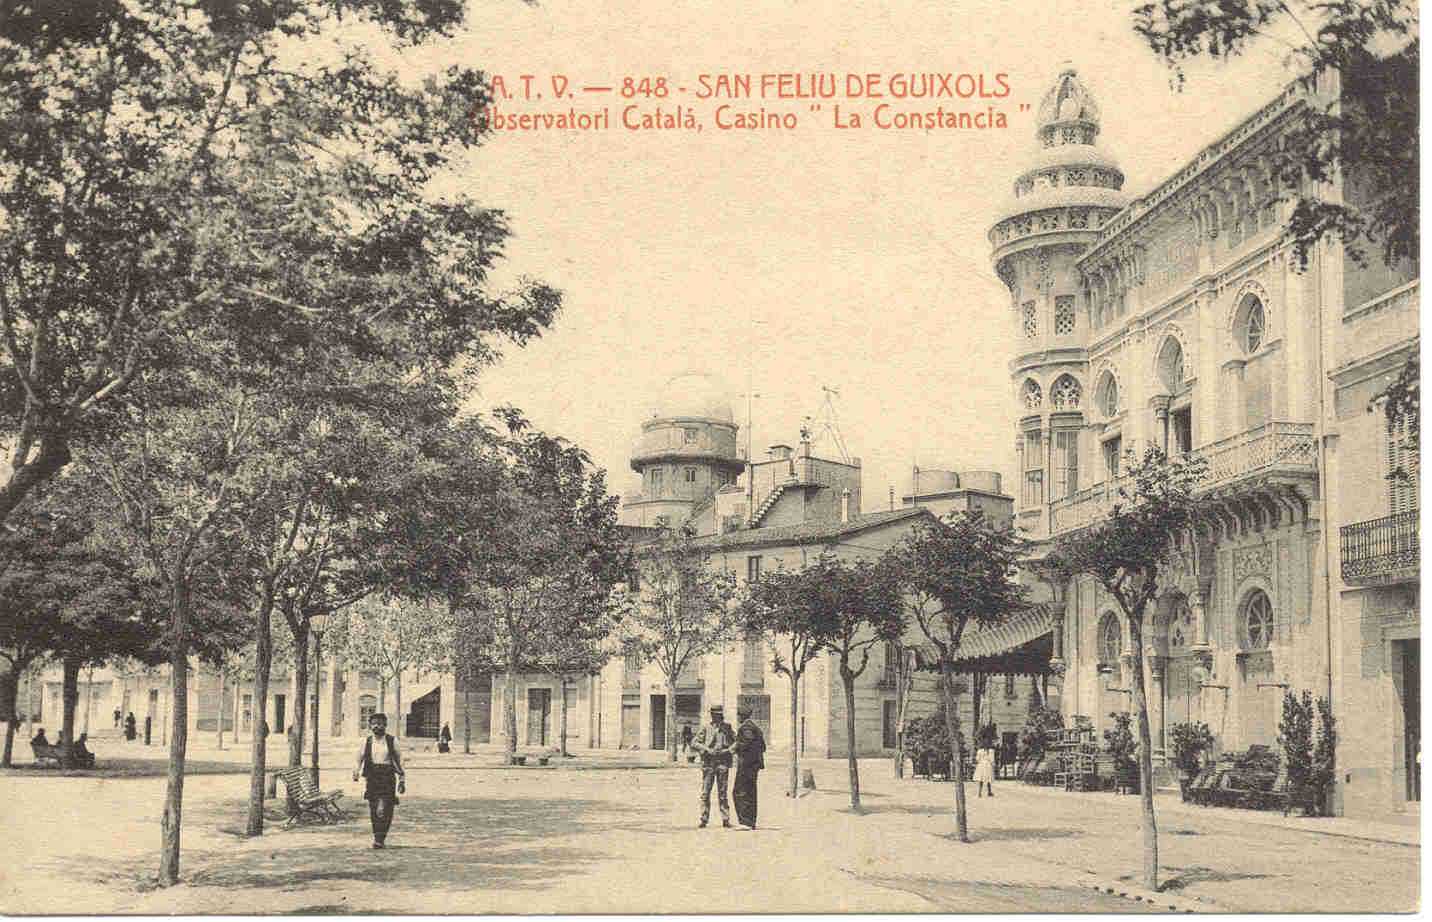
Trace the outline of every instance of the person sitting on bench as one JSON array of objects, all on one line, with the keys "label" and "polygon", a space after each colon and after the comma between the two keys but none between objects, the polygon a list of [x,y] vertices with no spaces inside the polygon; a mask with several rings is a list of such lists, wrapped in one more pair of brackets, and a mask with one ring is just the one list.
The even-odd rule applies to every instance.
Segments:
[{"label": "person sitting on bench", "polygon": [[33,747],[43,747],[48,748],[52,745],[46,736],[44,728],[42,726],[30,742]]},{"label": "person sitting on bench", "polygon": [[81,767],[89,768],[93,768],[95,764],[95,757],[93,753],[88,750],[86,744],[87,734],[82,733],[73,748],[73,759],[75,764]]}]

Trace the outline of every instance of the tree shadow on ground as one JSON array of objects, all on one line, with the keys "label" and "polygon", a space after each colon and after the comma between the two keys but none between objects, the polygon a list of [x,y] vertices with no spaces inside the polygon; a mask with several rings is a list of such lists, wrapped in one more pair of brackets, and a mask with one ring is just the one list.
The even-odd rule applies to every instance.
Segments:
[{"label": "tree shadow on ground", "polygon": [[[387,849],[371,850],[365,816],[344,824],[302,826],[282,831],[270,827],[263,837],[223,848],[184,849],[181,875],[189,886],[261,891],[292,890],[323,882],[360,881],[413,890],[470,889],[540,889],[550,886],[555,877],[571,873],[610,854],[550,844],[543,841],[580,832],[599,821],[612,822],[620,815],[613,804],[600,801],[540,799],[452,799],[412,798],[399,806]],[[145,887],[158,863],[156,854],[97,863],[92,856],[73,856],[49,862],[46,869],[68,878],[121,887]],[[186,812],[186,825],[209,822],[221,815],[231,818],[243,809],[243,801],[232,799]],[[236,913],[252,908],[235,904]]]},{"label": "tree shadow on ground", "polygon": [[[1035,841],[1047,839],[1083,837],[1084,832],[1078,829],[1062,827],[976,828],[970,830],[970,842],[1021,841]],[[935,833],[935,837],[954,841],[958,839],[955,833]]]},{"label": "tree shadow on ground", "polygon": [[[34,763],[17,765],[7,769],[0,769],[0,777],[9,779],[32,778],[52,779],[58,777],[115,779],[165,777],[168,769],[167,758],[143,759],[121,758],[97,759],[97,767],[93,769],[62,769],[50,766],[41,766]],[[185,767],[185,776],[246,774],[250,771],[248,763],[213,761],[196,761],[188,760]]]},{"label": "tree shadow on ground", "polygon": [[1164,871],[1179,871],[1178,875],[1167,879],[1162,883],[1162,891],[1178,891],[1192,884],[1203,883],[1218,883],[1247,880],[1272,879],[1275,875],[1229,871],[1222,871],[1200,866],[1188,868],[1175,868],[1165,866]]}]

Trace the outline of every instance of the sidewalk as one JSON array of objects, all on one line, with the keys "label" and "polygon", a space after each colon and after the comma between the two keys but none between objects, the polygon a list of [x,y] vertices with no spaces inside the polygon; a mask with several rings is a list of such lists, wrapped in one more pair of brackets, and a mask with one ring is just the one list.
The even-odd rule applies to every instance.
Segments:
[{"label": "sidewalk", "polygon": [[[1420,819],[1410,815],[1402,822],[1340,817],[1303,817],[1294,813],[1284,817],[1281,812],[1217,806],[1202,806],[1184,803],[1177,794],[1155,793],[1155,811],[1157,816],[1186,816],[1240,824],[1275,827],[1302,832],[1416,847],[1420,846]],[[1136,795],[1117,795],[1100,792],[1069,792],[1050,786],[1042,786],[1010,781],[1005,786],[1019,785],[1019,789],[1033,793],[1092,803],[1103,803],[1112,798],[1139,803]]]}]

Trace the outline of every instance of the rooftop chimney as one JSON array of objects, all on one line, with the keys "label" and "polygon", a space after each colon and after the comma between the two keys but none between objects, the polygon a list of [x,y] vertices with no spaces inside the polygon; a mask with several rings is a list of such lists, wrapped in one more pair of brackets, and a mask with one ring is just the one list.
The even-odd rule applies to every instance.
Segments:
[{"label": "rooftop chimney", "polygon": [[852,495],[851,491],[848,487],[842,489],[841,496],[841,523],[847,523],[850,521],[850,504]]}]

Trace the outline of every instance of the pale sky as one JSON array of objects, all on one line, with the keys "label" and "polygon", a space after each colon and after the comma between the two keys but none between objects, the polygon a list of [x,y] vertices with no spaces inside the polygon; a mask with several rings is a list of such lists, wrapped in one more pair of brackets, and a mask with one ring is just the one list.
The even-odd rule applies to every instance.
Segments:
[{"label": "pale sky", "polygon": [[[1183,94],[1171,92],[1167,73],[1130,29],[1129,4],[1098,2],[901,2],[833,7],[811,3],[598,3],[483,0],[473,5],[471,31],[423,66],[459,61],[499,75],[566,73],[576,83],[617,83],[622,76],[664,75],[690,85],[701,72],[1007,72],[1013,89],[1006,131],[839,131],[810,124],[786,134],[642,132],[504,134],[492,139],[465,164],[455,180],[481,202],[508,211],[514,233],[501,277],[533,276],[562,288],[565,307],[554,329],[485,374],[479,404],[514,403],[545,429],[586,447],[619,494],[638,486],[627,464],[630,446],[667,378],[695,369],[723,379],[744,428],[748,379],[758,394],[752,440],[758,456],[771,441],[794,442],[803,417],[819,414],[825,385],[837,387],[840,426],[851,453],[864,459],[864,511],[886,508],[888,486],[906,484],[912,467],[999,470],[1012,490],[1014,401],[1007,369],[1013,334],[1007,293],[990,268],[986,230],[1033,143],[1035,109],[1064,61],[1072,61],[1104,112],[1101,142],[1123,165],[1127,190],[1138,196],[1259,106],[1287,81],[1279,49],[1270,47],[1235,65],[1195,69]],[[804,104],[756,101],[773,109]]]}]

